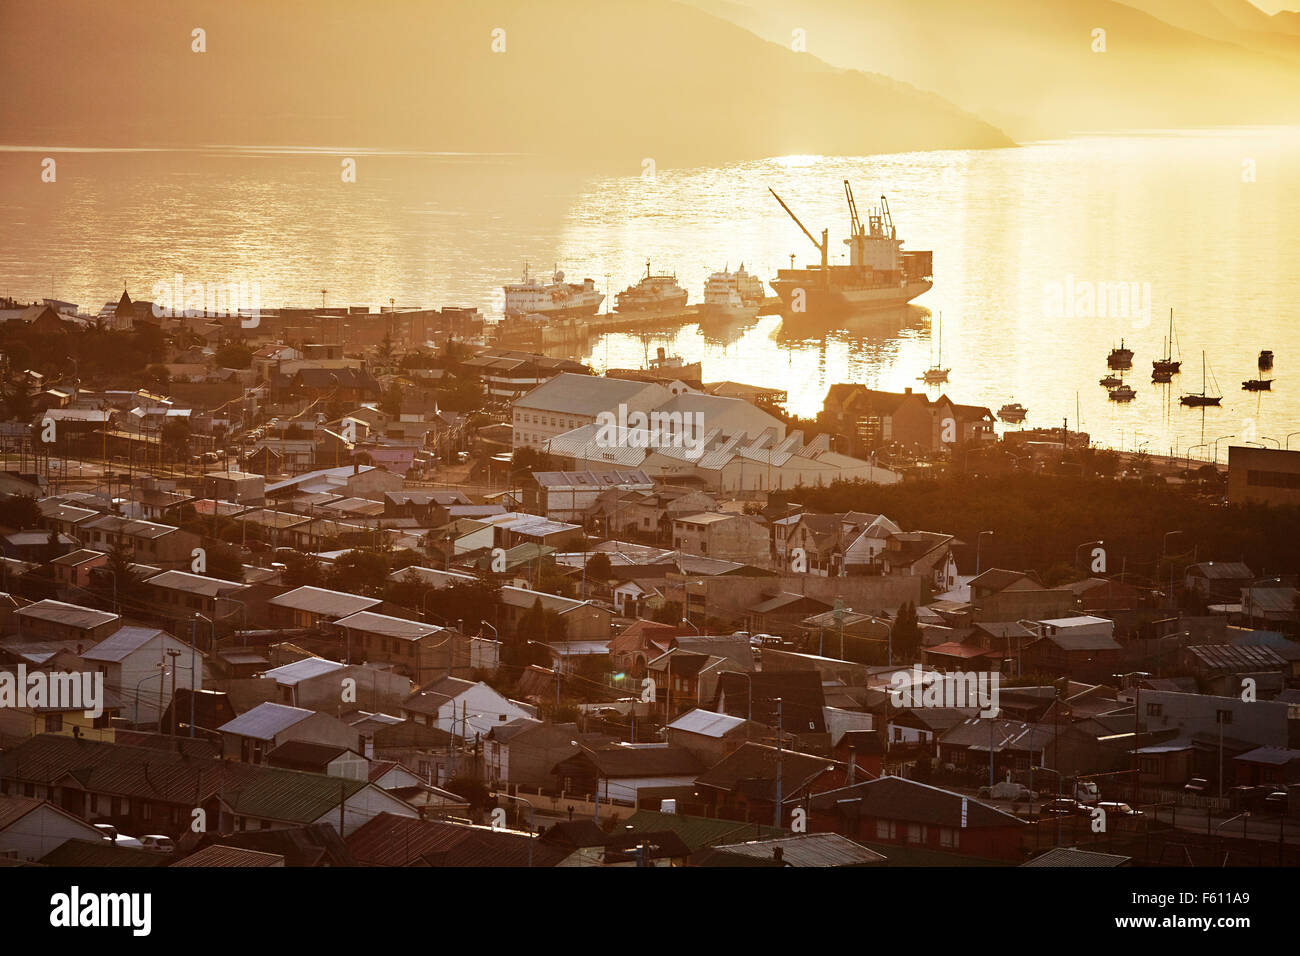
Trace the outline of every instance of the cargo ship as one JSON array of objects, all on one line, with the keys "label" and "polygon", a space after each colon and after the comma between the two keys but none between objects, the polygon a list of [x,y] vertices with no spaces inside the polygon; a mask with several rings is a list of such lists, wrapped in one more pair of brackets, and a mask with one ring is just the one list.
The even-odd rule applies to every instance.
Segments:
[{"label": "cargo ship", "polygon": [[819,251],[820,265],[799,269],[781,269],[770,285],[782,300],[785,314],[848,315],[898,308],[933,288],[932,251],[902,251],[903,240],[898,239],[886,197],[881,195],[881,206],[869,212],[866,224],[860,220],[849,180],[844,180],[844,189],[850,215],[850,238],[843,240],[850,249],[849,265],[829,265],[829,231],[824,229],[819,242],[774,190],[768,190]]},{"label": "cargo ship", "polygon": [[530,277],[527,265],[525,265],[522,281],[518,283],[508,284],[503,287],[505,298],[504,313],[507,318],[531,315],[540,315],[548,317],[573,317],[595,315],[605,295],[597,291],[593,279],[585,278],[582,284],[566,283],[564,272],[557,270],[553,273],[551,284],[544,284],[535,277]]},{"label": "cargo ship", "polygon": [[634,286],[630,286],[617,295],[615,311],[619,313],[676,312],[684,308],[689,294],[678,283],[675,275],[663,274],[652,274],[650,260],[646,259],[646,275]]}]

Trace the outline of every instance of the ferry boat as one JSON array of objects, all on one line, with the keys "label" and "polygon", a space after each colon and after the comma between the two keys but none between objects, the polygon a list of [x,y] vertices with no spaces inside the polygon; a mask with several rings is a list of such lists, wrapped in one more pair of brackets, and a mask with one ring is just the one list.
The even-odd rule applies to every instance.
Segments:
[{"label": "ferry boat", "polygon": [[748,274],[742,262],[737,271],[733,273],[726,269],[711,274],[706,282],[703,303],[698,309],[702,319],[746,319],[755,317],[765,297],[762,282],[758,277]]},{"label": "ferry boat", "polygon": [[1112,369],[1127,369],[1132,367],[1133,351],[1124,347],[1124,342],[1122,338],[1120,346],[1111,350],[1108,357],[1108,367]]},{"label": "ferry boat", "polygon": [[1023,423],[1027,419],[1028,410],[1021,403],[1010,403],[1001,407],[999,411],[999,417],[1002,421],[1015,424]]},{"label": "ferry boat", "polygon": [[617,295],[615,311],[619,313],[645,312],[678,312],[685,307],[688,297],[688,292],[678,284],[675,274],[652,274],[650,260],[646,259],[646,273],[635,286],[630,286]]},{"label": "ferry boat", "polygon": [[525,264],[522,282],[504,285],[505,302],[504,311],[506,317],[517,317],[529,315],[540,315],[548,317],[570,317],[595,315],[605,295],[596,290],[594,280],[587,278],[580,284],[566,283],[564,273],[557,269],[553,274],[551,283],[546,285],[530,274]]},{"label": "ferry boat", "polygon": [[870,211],[865,224],[860,220],[849,181],[843,180],[850,217],[850,237],[843,242],[850,248],[849,265],[830,265],[829,230],[823,230],[820,241],[808,230],[779,195],[769,189],[776,200],[820,252],[820,265],[799,269],[780,269],[770,286],[782,298],[786,313],[841,316],[898,308],[930,290],[933,286],[932,251],[903,252],[886,199],[882,194],[880,207]]},{"label": "ferry boat", "polygon": [[1108,397],[1111,401],[1122,402],[1132,401],[1136,396],[1136,392],[1132,386],[1123,384],[1109,390]]}]

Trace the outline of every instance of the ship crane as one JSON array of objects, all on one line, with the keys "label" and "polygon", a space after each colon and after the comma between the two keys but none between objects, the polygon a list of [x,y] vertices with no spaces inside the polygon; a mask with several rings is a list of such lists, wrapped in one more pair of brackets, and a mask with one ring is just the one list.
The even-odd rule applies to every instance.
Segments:
[{"label": "ship crane", "polygon": [[821,242],[816,239],[775,191],[769,187],[769,191],[781,206],[799,227],[819,251],[821,260],[821,276],[823,284],[829,285],[829,274],[828,251],[829,245],[828,230],[823,230]]},{"label": "ship crane", "polygon": [[843,183],[851,218],[851,235],[855,237],[862,236],[865,232],[859,217],[850,183],[846,178]]}]

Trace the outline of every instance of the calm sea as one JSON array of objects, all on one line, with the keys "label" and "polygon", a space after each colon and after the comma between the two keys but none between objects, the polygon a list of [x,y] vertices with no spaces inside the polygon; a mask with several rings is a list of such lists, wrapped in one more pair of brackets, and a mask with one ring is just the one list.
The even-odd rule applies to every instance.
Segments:
[{"label": "calm sea", "polygon": [[[885,194],[906,248],[934,250],[935,287],[905,309],[835,328],[765,316],[749,324],[705,332],[692,324],[653,335],[610,335],[593,340],[576,356],[600,368],[640,365],[659,348],[704,365],[704,377],[780,386],[794,414],[815,415],[831,383],[853,381],[884,389],[923,388],[917,377],[936,357],[942,312],[942,364],[953,369],[945,391],[954,401],[998,407],[1013,400],[1029,407],[1028,425],[1081,426],[1108,446],[1208,457],[1199,443],[1252,441],[1272,446],[1300,427],[1300,335],[1295,323],[1300,289],[1300,128],[1266,128],[1092,135],[1001,150],[916,153],[858,158],[799,156],[714,168],[675,169],[660,156],[655,176],[592,176],[550,169],[525,157],[233,147],[157,151],[0,149],[0,293],[27,299],[53,295],[95,312],[126,285],[134,297],[149,298],[154,284],[181,272],[187,282],[258,282],[265,305],[346,305],[477,305],[490,316],[499,307],[501,282],[515,280],[526,262],[543,274],[558,266],[570,281],[589,276],[612,293],[637,280],[648,257],[655,271],[673,271],[697,302],[709,272],[739,264],[767,279],[780,267],[816,260],[817,251],[766,191],[774,187],[813,233],[829,228],[833,258],[842,255],[849,222],[842,181],[850,179],[862,214]],[[1100,385],[1109,349],[1122,341],[1134,351],[1134,402],[1113,404]],[[1150,383],[1150,362],[1164,352],[1171,307],[1184,371],[1167,387]],[[1276,353],[1274,392],[1244,393],[1261,348]],[[1209,391],[1224,395],[1221,409],[1186,410],[1177,396],[1202,389],[1201,351],[1209,365]],[[56,182],[41,182],[43,158],[55,159]],[[356,160],[356,182],[340,176],[343,157]]]}]

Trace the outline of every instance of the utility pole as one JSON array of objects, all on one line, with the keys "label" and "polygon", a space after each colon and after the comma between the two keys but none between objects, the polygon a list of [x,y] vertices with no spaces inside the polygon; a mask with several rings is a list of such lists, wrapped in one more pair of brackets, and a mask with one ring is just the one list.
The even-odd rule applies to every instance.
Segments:
[{"label": "utility pole", "polygon": [[783,821],[782,765],[783,703],[781,697],[775,700],[777,708],[777,725],[776,784],[774,816],[774,827],[781,828]]},{"label": "utility pole", "polygon": [[171,664],[173,680],[173,695],[171,704],[171,708],[173,712],[173,723],[174,733],[178,731],[178,725],[179,715],[177,711],[177,697],[178,669],[176,661],[180,653],[179,649],[168,649],[166,653],[171,659]]}]

